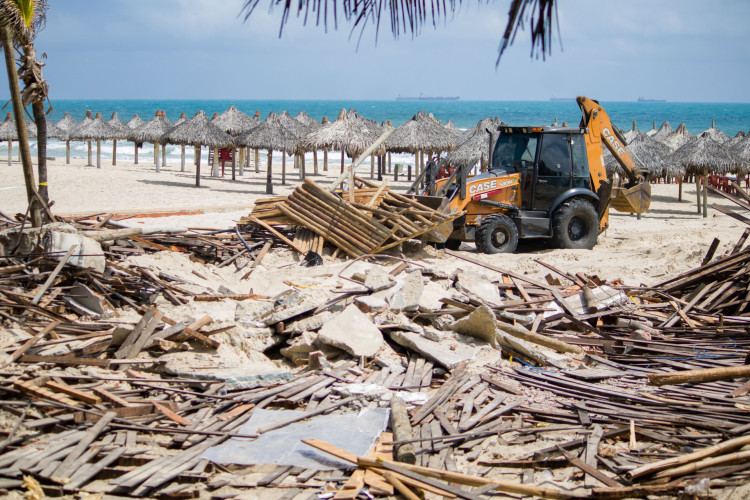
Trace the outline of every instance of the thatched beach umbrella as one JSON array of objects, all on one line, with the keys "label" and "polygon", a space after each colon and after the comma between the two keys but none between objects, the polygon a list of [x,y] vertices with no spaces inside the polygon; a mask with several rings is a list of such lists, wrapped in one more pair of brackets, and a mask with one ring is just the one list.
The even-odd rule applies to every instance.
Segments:
[{"label": "thatched beach umbrella", "polygon": [[69,112],[65,112],[64,117],[55,124],[58,130],[58,134],[57,138],[60,140],[65,141],[66,145],[66,164],[70,164],[70,142],[69,135],[70,131],[78,124]]},{"label": "thatched beach umbrella", "polygon": [[117,145],[117,139],[126,140],[131,130],[126,123],[119,119],[117,111],[113,111],[111,118],[106,122],[111,126],[119,132],[119,136],[113,139],[112,165],[116,165]]},{"label": "thatched beach umbrella", "polygon": [[[650,136],[637,130],[636,134],[632,134],[632,139],[627,139],[627,145],[630,151],[635,156],[634,161],[641,163],[647,168],[653,178],[680,176],[684,174],[684,169],[673,163],[670,159],[672,152],[668,146]],[[604,157],[607,174],[610,175],[617,171],[620,167],[619,163],[609,151],[610,150],[604,149]]]},{"label": "thatched beach umbrella", "polygon": [[[698,210],[700,214],[700,183],[699,176],[704,177],[709,173],[726,174],[731,172],[738,173],[747,173],[747,162],[711,138],[710,133],[704,132],[694,137],[673,153],[671,157],[672,162],[684,168],[686,173],[696,175],[696,185],[698,192]],[[707,218],[707,195],[704,178],[703,201],[703,216]]]},{"label": "thatched beach umbrella", "polygon": [[157,111],[154,118],[148,122],[132,130],[128,138],[133,142],[140,144],[147,142],[154,144],[154,162],[156,167],[156,171],[160,173],[159,148],[159,141],[162,136],[170,130],[171,126],[171,122],[167,119],[164,111]]},{"label": "thatched beach umbrella", "polygon": [[[281,151],[293,151],[298,138],[295,133],[283,125],[278,115],[274,112],[270,112],[265,121],[247,133],[241,136],[236,139],[236,144],[256,149],[267,149],[267,160],[268,158],[266,193],[273,194],[272,177],[272,154],[274,150]],[[282,165],[285,161],[285,155],[282,155]]]},{"label": "thatched beach umbrella", "polygon": [[121,136],[121,132],[102,120],[100,113],[97,113],[94,119],[85,123],[83,122],[73,129],[70,134],[71,139],[76,140],[83,140],[90,141],[95,140],[97,144],[97,169],[101,168],[101,140],[111,140],[117,137]]},{"label": "thatched beach umbrella", "polygon": [[649,136],[657,140],[661,140],[665,138],[673,132],[671,125],[668,121],[665,121],[653,135]]},{"label": "thatched beach umbrella", "polygon": [[468,134],[464,142],[446,156],[446,163],[451,166],[464,168],[467,171],[479,162],[481,170],[488,164],[490,157],[490,134],[486,131],[489,130],[492,135],[492,144],[495,143],[498,134],[497,129],[502,123],[500,119],[496,117],[494,118],[487,118],[480,120],[476,126],[468,130]]},{"label": "thatched beach umbrella", "polygon": [[[278,115],[281,122],[286,128],[290,130],[299,138],[307,134],[307,128],[300,122],[296,120],[286,111],[283,111]],[[302,164],[304,157],[304,152],[298,151],[288,151],[283,154],[289,153],[294,155],[294,168],[300,168],[300,174],[299,172],[300,179],[304,179],[304,164]],[[285,164],[282,160],[282,184],[285,184]]]},{"label": "thatched beach umbrella", "polygon": [[[348,110],[342,109],[335,121],[325,125],[316,131],[307,134],[297,143],[297,151],[332,150],[341,151],[341,172],[343,172],[344,164],[344,153],[348,154],[353,159],[362,153],[380,137],[382,130],[374,123],[364,118],[353,109]],[[382,146],[373,154],[384,154],[386,147]]]},{"label": "thatched beach umbrella", "polygon": [[737,155],[741,158],[747,161],[750,161],[750,135],[745,135],[744,132],[740,132],[736,137],[724,144],[730,151]]},{"label": "thatched beach umbrella", "polygon": [[[143,120],[137,115],[139,114],[134,114],[130,120],[126,124],[131,131],[143,125]],[[138,165],[139,161],[138,151],[142,144],[140,143],[134,142],[134,164]],[[130,139],[130,134],[129,132],[127,139]]]},{"label": "thatched beach umbrella", "polygon": [[[204,111],[199,111],[193,117],[174,127],[166,133],[160,138],[160,142],[165,143],[188,145],[194,145],[198,150],[204,145],[210,148],[216,148],[225,147],[232,144],[233,139],[209,120]],[[200,163],[196,167],[196,187],[200,187]],[[182,159],[182,166],[184,171],[184,153]]]},{"label": "thatched beach umbrella", "polygon": [[430,118],[424,111],[420,111],[410,119],[396,129],[385,142],[386,149],[391,152],[415,154],[416,175],[424,168],[424,152],[441,152],[453,150],[457,145],[455,135],[451,133],[434,118]]},{"label": "thatched beach umbrella", "polygon": [[743,141],[747,136],[745,132],[743,131],[739,131],[735,136],[728,141],[724,143],[724,146],[732,150],[734,146],[739,143]]},{"label": "thatched beach umbrella", "polygon": [[[226,133],[233,137],[237,137],[249,131],[259,125],[259,120],[240,111],[236,106],[232,105],[223,113],[212,120],[215,125]],[[232,180],[235,180],[236,158],[234,150],[232,153]],[[244,175],[244,162],[240,161],[240,175]]]},{"label": "thatched beach umbrella", "polygon": [[212,120],[213,124],[226,133],[234,137],[244,134],[259,125],[260,121],[256,118],[248,115],[239,110],[236,106],[232,105],[223,113]]},{"label": "thatched beach umbrella", "polygon": [[444,126],[445,129],[454,136],[455,141],[460,144],[462,142],[462,138],[464,131],[460,130],[455,124],[451,118]]},{"label": "thatched beach umbrella", "polygon": [[[302,125],[302,132],[300,137],[320,129],[323,125],[310,117],[303,111],[301,111],[293,118]],[[313,150],[313,155],[314,174],[318,175],[318,165],[317,150]],[[300,172],[301,179],[304,180],[304,153],[302,153],[302,168]]]},{"label": "thatched beach umbrella", "polygon": [[714,127],[714,123],[712,121],[712,126],[697,135],[705,134],[717,143],[723,144],[731,139],[727,134],[720,130]]},{"label": "thatched beach umbrella", "polygon": [[6,114],[6,118],[0,125],[0,140],[8,142],[8,166],[12,166],[12,144],[14,140],[18,140],[18,136],[14,118],[10,112]]},{"label": "thatched beach umbrella", "polygon": [[684,123],[681,123],[673,132],[666,137],[660,140],[665,144],[674,152],[681,147],[690,140],[693,136],[688,132],[686,127]]},{"label": "thatched beach umbrella", "polygon": [[[90,125],[94,118],[91,111],[87,110],[85,117],[74,127],[69,130],[69,136],[71,140],[81,140],[75,138],[80,136],[79,131]],[[92,144],[91,140],[87,140],[87,146],[88,153],[87,158],[88,156],[87,166],[93,166],[92,159]]]},{"label": "thatched beach umbrella", "polygon": [[[178,126],[187,121],[186,113],[182,112],[179,118],[174,122],[172,124],[170,131],[174,130]],[[185,144],[181,144],[181,172],[185,172]],[[166,142],[165,142],[162,149],[163,153],[163,164],[166,165]]]}]

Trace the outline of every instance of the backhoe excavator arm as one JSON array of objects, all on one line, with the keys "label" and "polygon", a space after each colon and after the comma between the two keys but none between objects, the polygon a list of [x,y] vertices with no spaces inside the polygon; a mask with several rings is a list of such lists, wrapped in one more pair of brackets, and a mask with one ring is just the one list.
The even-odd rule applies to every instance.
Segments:
[{"label": "backhoe excavator arm", "polygon": [[582,96],[576,99],[582,113],[581,127],[587,129],[586,137],[590,171],[595,191],[599,191],[600,184],[607,179],[602,153],[601,144],[606,146],[621,166],[629,180],[624,186],[612,186],[611,206],[621,212],[644,213],[649,207],[651,194],[647,170],[636,165],[629,153],[625,142],[611,122],[607,113],[599,103]]}]

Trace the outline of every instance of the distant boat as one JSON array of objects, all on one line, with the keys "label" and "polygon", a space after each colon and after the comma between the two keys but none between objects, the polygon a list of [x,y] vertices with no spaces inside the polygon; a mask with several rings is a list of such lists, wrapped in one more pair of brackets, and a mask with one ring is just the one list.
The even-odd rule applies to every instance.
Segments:
[{"label": "distant boat", "polygon": [[637,102],[641,103],[645,102],[662,103],[667,101],[663,99],[650,99],[642,97],[638,97]]},{"label": "distant boat", "polygon": [[425,96],[421,94],[417,97],[403,97],[399,95],[395,100],[402,101],[452,101],[461,99],[459,96]]},{"label": "distant boat", "polygon": [[568,98],[564,97],[551,97],[549,100],[549,101],[554,102],[565,102],[576,101],[576,98],[571,98],[573,97]]}]

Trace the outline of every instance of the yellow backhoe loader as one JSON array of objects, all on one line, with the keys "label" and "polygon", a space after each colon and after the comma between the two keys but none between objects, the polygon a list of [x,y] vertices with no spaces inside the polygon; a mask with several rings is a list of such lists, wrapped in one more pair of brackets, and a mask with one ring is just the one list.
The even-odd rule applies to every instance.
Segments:
[{"label": "yellow backhoe loader", "polygon": [[[465,211],[465,215],[455,220],[445,242],[447,248],[457,248],[461,241],[474,241],[479,252],[490,253],[514,252],[520,238],[549,238],[557,248],[590,249],[596,244],[599,233],[608,227],[608,213],[610,205],[620,212],[643,213],[649,208],[651,193],[647,169],[635,164],[622,135],[612,124],[607,113],[598,102],[584,97],[578,97],[577,102],[583,115],[579,127],[531,127],[501,126],[486,173],[468,177],[457,168],[450,177],[441,179],[428,178],[426,194],[432,195],[432,205],[443,205],[448,212]],[[605,171],[602,144],[606,146],[621,165],[626,179],[609,179]]]}]

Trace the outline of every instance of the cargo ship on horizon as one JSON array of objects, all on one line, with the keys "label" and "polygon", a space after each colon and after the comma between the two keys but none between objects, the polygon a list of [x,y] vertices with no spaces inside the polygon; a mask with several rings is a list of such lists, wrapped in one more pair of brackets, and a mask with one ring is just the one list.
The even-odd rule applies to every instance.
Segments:
[{"label": "cargo ship on horizon", "polygon": [[461,99],[459,96],[425,96],[421,94],[417,97],[405,96],[397,96],[396,100],[401,101],[453,101]]},{"label": "cargo ship on horizon", "polygon": [[650,99],[642,97],[638,97],[637,102],[642,103],[646,102],[653,103],[662,103],[667,101],[664,99]]}]

